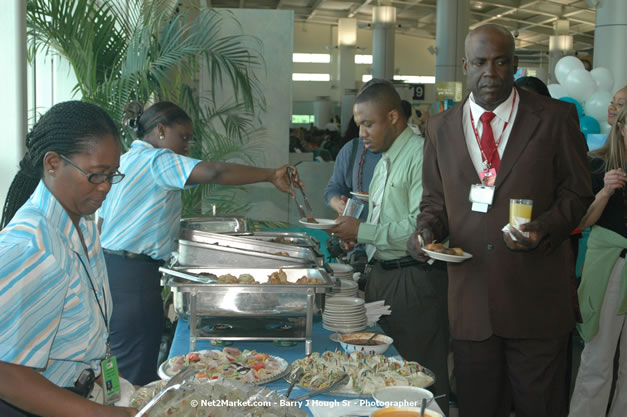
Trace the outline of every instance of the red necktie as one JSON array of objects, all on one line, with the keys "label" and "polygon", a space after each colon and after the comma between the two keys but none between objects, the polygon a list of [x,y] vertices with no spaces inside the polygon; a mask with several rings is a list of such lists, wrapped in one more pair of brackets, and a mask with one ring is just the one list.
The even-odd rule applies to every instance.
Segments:
[{"label": "red necktie", "polygon": [[484,112],[480,118],[483,127],[480,144],[483,151],[491,168],[493,168],[498,171],[500,163],[500,159],[494,137],[493,131],[490,122],[496,115],[492,112]]}]

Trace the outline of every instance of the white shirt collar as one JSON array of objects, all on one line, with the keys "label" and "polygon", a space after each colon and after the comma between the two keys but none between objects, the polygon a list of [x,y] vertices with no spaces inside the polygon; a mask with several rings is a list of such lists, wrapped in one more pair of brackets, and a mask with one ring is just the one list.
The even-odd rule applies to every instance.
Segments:
[{"label": "white shirt collar", "polygon": [[[509,118],[512,111],[513,100],[514,96],[514,89],[513,87],[508,98],[493,110],[491,111],[503,122],[507,122]],[[488,111],[479,105],[474,101],[474,97],[472,91],[468,100],[474,121],[476,127],[480,122],[480,118],[483,113]]]}]

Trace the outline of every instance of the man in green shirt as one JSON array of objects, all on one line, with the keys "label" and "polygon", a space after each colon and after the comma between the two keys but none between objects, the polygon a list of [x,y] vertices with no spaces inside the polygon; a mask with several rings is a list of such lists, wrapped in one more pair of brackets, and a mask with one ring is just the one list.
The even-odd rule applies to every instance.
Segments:
[{"label": "man in green shirt", "polygon": [[[338,225],[328,231],[350,247],[357,243],[365,243],[372,267],[366,288],[366,301],[384,300],[391,306],[392,314],[381,318],[379,323],[385,332],[393,338],[395,347],[405,359],[417,361],[436,373],[436,383],[433,389],[436,394],[449,394],[447,361],[449,338],[447,308],[447,277],[446,266],[437,260],[434,264],[421,263],[408,256],[407,243],[416,226],[416,220],[422,195],[423,138],[415,135],[407,125],[407,119],[402,110],[400,97],[390,82],[373,79],[362,88],[355,101],[354,116],[366,147],[376,153],[382,153],[382,157],[376,166],[370,187],[368,220],[363,224],[356,218],[342,216],[337,219]],[[444,412],[448,414],[448,397],[437,401]]]}]

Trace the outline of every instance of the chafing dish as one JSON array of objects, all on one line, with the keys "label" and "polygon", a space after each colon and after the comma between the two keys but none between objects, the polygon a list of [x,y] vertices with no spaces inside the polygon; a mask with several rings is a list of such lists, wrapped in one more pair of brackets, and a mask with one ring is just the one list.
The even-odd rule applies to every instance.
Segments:
[{"label": "chafing dish", "polygon": [[206,216],[204,217],[196,217],[184,218],[180,220],[180,229],[189,229],[213,233],[249,233],[252,229],[248,218],[241,216]]},{"label": "chafing dish", "polygon": [[232,234],[232,235],[255,240],[278,244],[295,246],[309,248],[315,253],[317,257],[321,258],[325,257],[320,250],[320,242],[313,237],[305,233],[289,232],[256,232],[252,233]]},{"label": "chafing dish", "polygon": [[[295,331],[283,340],[305,340],[306,355],[311,353],[312,320],[317,297],[321,302],[324,293],[333,286],[332,280],[324,270],[313,268],[300,268],[284,269],[289,284],[264,284],[270,275],[279,269],[248,268],[161,267],[160,271],[164,273],[164,284],[172,288],[174,308],[177,314],[188,317],[190,321],[190,349],[195,350],[197,339],[240,340],[277,340],[276,335],[255,335],[230,333],[224,336],[201,337],[198,327],[199,319],[206,317],[221,318],[254,318],[269,317],[289,320],[295,317],[301,317],[294,322],[304,322],[305,326],[304,331]],[[259,284],[222,284],[210,281],[213,276],[218,277],[227,273],[238,277],[243,274],[251,274]],[[297,280],[304,276],[320,279],[322,283],[295,284]],[[207,283],[198,282],[199,277],[206,279]]]},{"label": "chafing dish", "polygon": [[304,267],[322,265],[324,259],[319,257],[311,248],[273,243],[265,241],[250,239],[246,237],[202,232],[190,229],[182,229],[179,234],[178,263],[187,266],[207,266],[228,267],[237,266],[267,268],[294,267]]}]

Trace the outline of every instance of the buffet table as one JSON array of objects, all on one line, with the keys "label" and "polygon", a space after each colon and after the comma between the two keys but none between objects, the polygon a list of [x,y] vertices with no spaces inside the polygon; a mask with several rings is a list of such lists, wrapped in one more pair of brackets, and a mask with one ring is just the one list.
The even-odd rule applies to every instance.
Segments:
[{"label": "buffet table", "polygon": [[[233,343],[232,347],[236,347],[241,350],[247,349],[281,357],[291,364],[294,360],[305,357],[304,342],[299,342],[294,346],[286,347],[277,345],[271,342],[263,341],[239,341]],[[328,338],[333,332],[327,330],[322,327],[322,321],[320,315],[315,315],[313,325],[313,352],[320,352],[341,350],[340,345]],[[169,358],[174,356],[186,354],[190,351],[189,344],[190,336],[189,323],[184,319],[180,317],[169,354]],[[348,413],[342,412],[342,408],[346,408],[346,403],[342,400],[349,400],[360,401],[355,399],[340,396],[320,395],[311,398],[309,405],[328,406],[329,410],[323,415],[328,416],[341,416]],[[288,384],[285,380],[281,379],[265,385],[269,388],[283,393],[287,390]],[[211,345],[209,341],[199,340],[197,344],[197,350],[212,349],[223,349]],[[295,386],[289,397],[296,397],[310,391]],[[386,351],[386,356],[397,356],[398,352],[393,345]],[[428,407],[442,413],[435,401]],[[362,398],[370,404],[361,402],[364,405],[374,405],[374,401],[370,398]],[[302,408],[306,410],[309,415],[314,415],[304,404]]]}]

